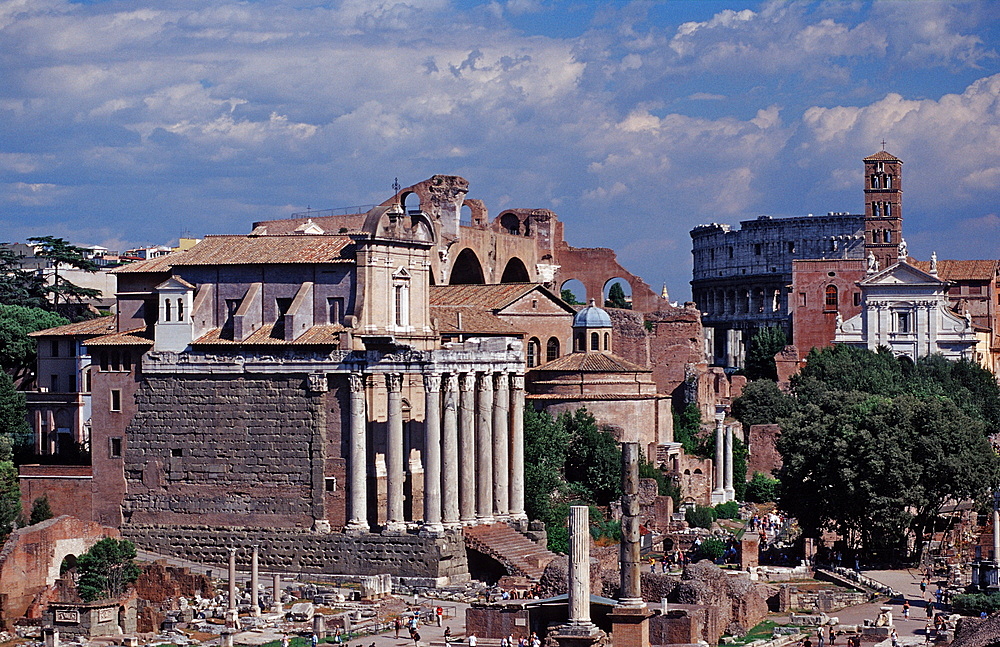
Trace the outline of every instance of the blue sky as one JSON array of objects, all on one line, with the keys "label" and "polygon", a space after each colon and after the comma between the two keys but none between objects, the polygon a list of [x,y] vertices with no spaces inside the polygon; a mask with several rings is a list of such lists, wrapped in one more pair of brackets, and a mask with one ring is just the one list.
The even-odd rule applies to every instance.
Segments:
[{"label": "blue sky", "polygon": [[557,0],[460,1],[178,0],[130,1],[0,0],[0,241],[50,234],[117,248],[170,242],[182,234],[247,233],[252,220],[284,217],[292,212],[380,202],[390,195],[394,177],[406,186],[438,173],[463,175],[471,184],[469,197],[483,199],[492,215],[507,207],[550,208],[564,220],[571,245],[613,247],[624,265],[658,288],[665,281],[675,299],[689,296],[691,228],[702,223],[862,209],[861,159],[886,145],[904,164],[904,229],[911,254],[919,258],[1000,258],[1000,10],[994,2],[580,2]]}]

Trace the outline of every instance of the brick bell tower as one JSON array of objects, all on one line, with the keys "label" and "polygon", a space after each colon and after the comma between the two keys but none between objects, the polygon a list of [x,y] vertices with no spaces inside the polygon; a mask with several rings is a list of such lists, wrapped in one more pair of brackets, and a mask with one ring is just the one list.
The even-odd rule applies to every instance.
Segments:
[{"label": "brick bell tower", "polygon": [[902,161],[884,150],[864,158],[865,171],[864,180],[865,212],[865,256],[873,255],[881,270],[897,262],[898,246],[902,238],[902,215],[901,200],[902,196],[901,175]]}]

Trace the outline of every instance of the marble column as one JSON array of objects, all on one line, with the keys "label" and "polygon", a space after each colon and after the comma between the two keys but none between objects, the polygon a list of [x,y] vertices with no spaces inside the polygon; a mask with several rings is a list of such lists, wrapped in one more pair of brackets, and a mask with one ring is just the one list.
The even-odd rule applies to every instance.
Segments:
[{"label": "marble column", "polygon": [[349,519],[344,530],[350,534],[368,533],[369,529],[367,514],[367,425],[365,377],[362,373],[349,373],[350,398],[349,403],[350,416],[349,465],[348,485],[349,491]]},{"label": "marble column", "polygon": [[258,546],[253,546],[251,558],[251,615],[256,617],[260,615],[259,584],[259,550]]},{"label": "marble column", "polygon": [[403,510],[404,482],[404,455],[402,400],[401,388],[404,375],[397,373],[385,374],[388,402],[388,434],[386,454],[387,470],[387,515],[384,533],[393,534],[403,533],[406,529]]},{"label": "marble column", "polygon": [[460,420],[459,435],[460,457],[460,481],[459,494],[460,518],[463,525],[474,525],[476,521],[476,441],[475,418],[475,373],[466,373],[461,375],[459,379],[460,393]]},{"label": "marble column", "polygon": [[511,374],[510,379],[511,394],[510,441],[510,497],[509,502],[510,516],[513,521],[527,521],[525,510],[524,449],[524,407],[525,403],[524,374]]},{"label": "marble column", "polygon": [[444,395],[443,400],[442,476],[443,504],[443,526],[448,529],[454,529],[460,526],[459,498],[459,459],[458,436],[458,374],[449,374],[444,377],[443,388]]},{"label": "marble column", "polygon": [[424,486],[424,521],[422,532],[429,534],[443,533],[441,485],[442,481],[441,464],[441,395],[440,391],[442,375],[438,374],[427,374],[423,376],[425,395],[425,418],[424,467],[425,471]]},{"label": "marble column", "polygon": [[714,505],[725,501],[724,480],[724,425],[725,411],[722,406],[716,405],[715,428],[715,450],[714,475],[714,483],[713,490],[711,494],[711,503]]},{"label": "marble column", "polygon": [[281,588],[281,578],[280,574],[274,574],[273,577],[272,587],[273,595],[272,609],[273,613],[280,615],[282,614]]},{"label": "marble column", "polygon": [[571,506],[569,521],[569,543],[568,623],[571,627],[592,628],[590,613],[590,551],[589,508],[585,506]]},{"label": "marble column", "polygon": [[509,510],[509,478],[510,470],[509,457],[510,443],[509,434],[510,404],[510,394],[507,373],[501,372],[494,375],[493,440],[493,506],[499,521],[506,521],[510,519]]},{"label": "marble column", "polygon": [[621,588],[619,606],[640,608],[646,606],[642,598],[640,576],[641,549],[639,523],[639,478],[638,474],[639,456],[639,442],[627,442],[622,444],[622,479],[623,485],[621,526],[622,530],[622,539],[620,549]]},{"label": "marble column", "polygon": [[476,503],[477,511],[477,519],[480,524],[490,524],[495,521],[493,511],[493,431],[492,427],[493,417],[493,375],[489,372],[480,375],[477,381],[476,423],[477,491]]},{"label": "marble column", "polygon": [[725,425],[725,437],[724,448],[725,452],[724,461],[724,494],[725,501],[731,501],[735,500],[735,491],[733,481],[734,476],[733,467],[733,432],[732,425]]},{"label": "marble column", "polygon": [[229,547],[228,575],[228,593],[229,597],[228,606],[228,611],[233,611],[237,610],[236,595],[237,586],[236,581],[236,553],[237,549],[234,547]]}]

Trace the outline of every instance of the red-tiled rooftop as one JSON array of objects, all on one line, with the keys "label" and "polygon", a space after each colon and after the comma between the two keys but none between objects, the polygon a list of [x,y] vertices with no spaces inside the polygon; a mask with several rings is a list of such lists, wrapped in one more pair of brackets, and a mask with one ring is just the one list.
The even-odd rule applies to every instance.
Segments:
[{"label": "red-tiled rooftop", "polygon": [[29,337],[35,337],[57,335],[104,335],[115,332],[116,326],[116,318],[113,316],[105,316],[69,324],[29,333]]},{"label": "red-tiled rooftop", "polygon": [[477,333],[522,336],[523,332],[481,307],[463,306],[431,306],[430,311],[431,317],[438,320],[438,332],[443,334],[464,333]]},{"label": "red-tiled rooftop", "polygon": [[[937,260],[938,275],[939,279],[956,281],[967,280],[973,280],[990,281],[1000,270],[1000,260]],[[912,265],[925,272],[930,272],[930,261],[912,261]]]},{"label": "red-tiled rooftop", "polygon": [[152,334],[152,330],[142,327],[134,330],[119,332],[106,335],[90,339],[85,342],[88,347],[97,346],[148,346],[153,344]]},{"label": "red-tiled rooftop", "polygon": [[505,283],[486,285],[477,284],[461,285],[435,286],[430,287],[429,299],[431,306],[471,306],[494,310],[502,308],[535,289],[551,294],[540,285],[533,283]]},{"label": "red-tiled rooftop", "polygon": [[325,325],[313,326],[306,330],[296,339],[292,341],[287,341],[283,339],[281,324],[266,324],[252,333],[246,340],[240,341],[233,340],[231,331],[217,328],[211,330],[193,342],[191,346],[210,345],[241,346],[256,345],[339,345],[340,334],[347,329],[340,325]]},{"label": "red-tiled rooftop", "polygon": [[564,356],[542,365],[533,370],[542,371],[581,372],[639,372],[650,373],[652,369],[648,369],[607,352],[576,352]]},{"label": "red-tiled rooftop", "polygon": [[863,161],[902,161],[897,158],[891,154],[883,150],[872,155],[865,157]]},{"label": "red-tiled rooftop", "polygon": [[343,235],[303,235],[253,236],[231,235],[207,236],[199,243],[187,251],[174,253],[148,261],[127,265],[114,271],[117,273],[154,272],[164,272],[175,266],[322,263],[353,263],[355,259],[355,249],[351,238]]}]

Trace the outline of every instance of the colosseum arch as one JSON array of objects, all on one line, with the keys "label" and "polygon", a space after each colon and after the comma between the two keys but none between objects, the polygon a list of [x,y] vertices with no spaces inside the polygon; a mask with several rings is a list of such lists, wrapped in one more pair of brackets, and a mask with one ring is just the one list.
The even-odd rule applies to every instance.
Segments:
[{"label": "colosseum arch", "polygon": [[512,257],[507,263],[501,276],[500,283],[524,283],[531,282],[531,277],[523,261],[516,257]]},{"label": "colosseum arch", "polygon": [[466,284],[485,284],[485,277],[482,266],[479,259],[473,250],[469,248],[465,248],[460,252],[455,261],[450,276],[449,284],[453,285]]}]

